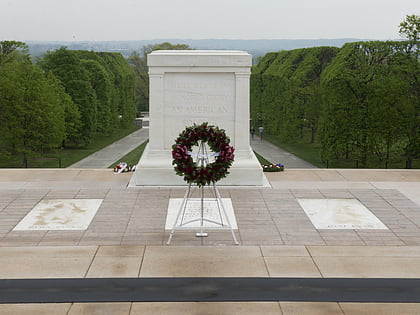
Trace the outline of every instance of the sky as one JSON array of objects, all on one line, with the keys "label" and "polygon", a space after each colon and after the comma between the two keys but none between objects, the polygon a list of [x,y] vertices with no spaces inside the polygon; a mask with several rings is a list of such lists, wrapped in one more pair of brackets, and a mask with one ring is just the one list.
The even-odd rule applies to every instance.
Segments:
[{"label": "sky", "polygon": [[384,40],[399,39],[398,25],[407,15],[420,14],[420,0],[196,0],[0,0],[0,40],[89,41],[126,40],[175,39],[317,39],[348,38]]}]

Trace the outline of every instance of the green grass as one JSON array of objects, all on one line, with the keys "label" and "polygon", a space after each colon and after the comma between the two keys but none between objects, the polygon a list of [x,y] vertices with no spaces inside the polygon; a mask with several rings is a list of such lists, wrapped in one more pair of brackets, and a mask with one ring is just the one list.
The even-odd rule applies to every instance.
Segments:
[{"label": "green grass", "polygon": [[123,162],[127,163],[129,166],[136,165],[138,162],[148,142],[148,140],[147,140],[136,148],[121,158],[117,161],[116,161],[108,167],[110,168],[114,168],[118,163]]},{"label": "green grass", "polygon": [[[66,148],[55,153],[45,154],[39,158],[33,158],[28,160],[28,167],[33,168],[50,168],[67,167],[97,151],[130,134],[139,129],[139,126],[131,126],[126,129],[117,129],[112,134],[108,135],[99,134],[92,140],[91,144],[85,147],[78,147]],[[22,155],[14,156],[8,158],[0,157],[0,168],[22,168],[27,166],[22,163]]]},{"label": "green grass", "polygon": [[301,143],[297,143],[293,144],[281,142],[278,138],[272,135],[265,135],[266,140],[283,149],[310,163],[316,166],[322,168],[326,166],[321,162],[320,153],[321,148],[320,144]]},{"label": "green grass", "polygon": [[254,153],[256,156],[260,164],[271,164],[271,162],[267,160],[262,156],[256,152],[254,150]]},{"label": "green grass", "polygon": [[[359,168],[361,167],[357,161],[353,159],[345,160],[344,159],[338,160],[329,161],[327,167],[327,164],[321,161],[321,145],[316,143],[315,144],[307,143],[295,143],[293,144],[281,142],[276,136],[270,135],[265,135],[265,139],[275,145],[320,168]],[[398,160],[392,162],[386,167],[384,163],[380,164],[376,162],[374,162],[376,158],[370,155],[368,164],[370,167],[368,168],[386,169],[384,168],[393,169],[405,169],[405,159],[402,157]],[[420,159],[418,159],[413,161],[413,169],[420,169]]]}]

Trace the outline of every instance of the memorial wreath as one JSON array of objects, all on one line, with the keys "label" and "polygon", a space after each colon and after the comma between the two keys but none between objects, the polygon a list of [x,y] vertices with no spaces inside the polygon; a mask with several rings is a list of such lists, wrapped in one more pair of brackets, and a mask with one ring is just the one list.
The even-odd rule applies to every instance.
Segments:
[{"label": "memorial wreath", "polygon": [[274,164],[272,163],[268,163],[270,164],[261,164],[262,167],[264,172],[277,172],[284,171],[284,165],[280,163]]},{"label": "memorial wreath", "polygon": [[[177,175],[183,176],[185,181],[190,184],[196,183],[199,187],[214,183],[225,177],[229,174],[229,169],[234,160],[234,148],[229,145],[230,139],[226,135],[224,130],[205,122],[200,125],[195,124],[182,131],[172,147],[173,164]],[[214,161],[203,166],[197,165],[192,158],[192,147],[199,145],[200,141],[207,144],[213,153],[207,156],[202,156],[202,158],[215,157]]]}]

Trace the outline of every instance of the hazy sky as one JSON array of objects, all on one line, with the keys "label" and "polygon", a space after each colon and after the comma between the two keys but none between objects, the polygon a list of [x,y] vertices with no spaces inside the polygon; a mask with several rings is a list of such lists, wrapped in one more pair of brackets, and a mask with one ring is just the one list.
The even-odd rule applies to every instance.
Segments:
[{"label": "hazy sky", "polygon": [[251,0],[93,0],[0,0],[0,40],[61,40],[65,41],[92,40],[129,40],[179,38],[206,39],[210,38],[247,39],[307,39],[330,38],[393,39],[399,39],[398,26],[407,14],[420,14],[420,0]]}]

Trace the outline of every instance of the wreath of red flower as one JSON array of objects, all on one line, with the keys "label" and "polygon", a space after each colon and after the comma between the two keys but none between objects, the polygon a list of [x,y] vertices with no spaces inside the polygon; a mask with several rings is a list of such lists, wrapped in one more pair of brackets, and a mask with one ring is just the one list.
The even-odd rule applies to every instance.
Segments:
[{"label": "wreath of red flower", "polygon": [[[224,130],[205,122],[200,125],[195,124],[182,131],[172,147],[173,164],[177,175],[183,176],[185,181],[190,184],[196,183],[199,187],[214,183],[225,177],[229,174],[229,169],[234,160],[234,148],[229,145],[230,139],[226,135]],[[212,152],[215,152],[215,161],[204,166],[197,166],[193,160],[191,153],[192,147],[199,145],[199,141],[206,142]]]}]

